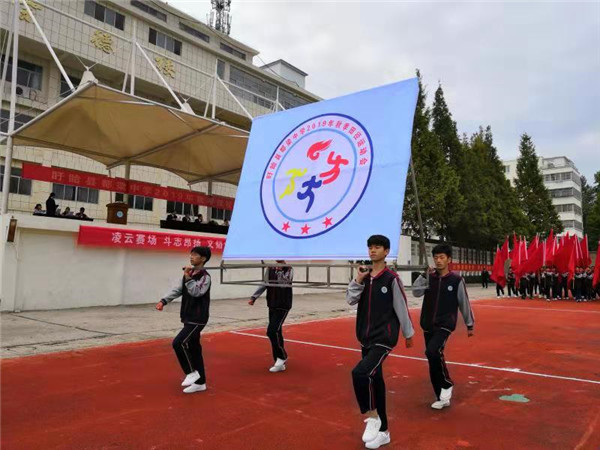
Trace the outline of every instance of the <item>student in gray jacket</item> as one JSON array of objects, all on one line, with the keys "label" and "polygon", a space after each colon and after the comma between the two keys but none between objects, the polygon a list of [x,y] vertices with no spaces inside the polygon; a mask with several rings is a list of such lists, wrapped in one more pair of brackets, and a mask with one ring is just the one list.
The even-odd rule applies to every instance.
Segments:
[{"label": "student in gray jacket", "polygon": [[361,266],[355,280],[351,281],[347,289],[346,300],[351,305],[358,304],[356,324],[356,335],[361,345],[362,359],[352,371],[354,390],[361,413],[366,416],[364,421],[367,425],[362,437],[367,449],[375,449],[390,442],[386,411],[386,390],[381,365],[397,343],[401,330],[407,348],[413,347],[412,338],[414,332],[403,287],[398,275],[387,268],[385,260],[390,250],[390,241],[386,236],[374,235],[369,238],[367,243],[370,257],[373,263],[372,269]]},{"label": "student in gray jacket", "polygon": [[458,274],[449,270],[452,255],[450,246],[446,244],[439,244],[433,248],[432,253],[436,268],[426,276],[421,275],[413,285],[413,294],[417,297],[424,296],[420,323],[424,333],[426,348],[426,354],[429,364],[430,377],[437,400],[430,406],[435,409],[442,409],[450,405],[450,401],[454,384],[450,377],[444,358],[444,349],[447,341],[456,326],[459,308],[467,328],[469,337],[473,336],[474,319],[467,293],[464,279]]}]

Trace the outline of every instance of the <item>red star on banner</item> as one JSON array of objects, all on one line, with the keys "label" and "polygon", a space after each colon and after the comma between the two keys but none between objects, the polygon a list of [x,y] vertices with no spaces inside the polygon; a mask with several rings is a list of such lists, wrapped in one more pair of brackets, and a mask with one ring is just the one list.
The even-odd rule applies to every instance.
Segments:
[{"label": "red star on banner", "polygon": [[303,226],[305,227],[301,227],[301,232],[302,230],[301,234],[308,234],[308,232],[311,227],[310,227],[307,225]]},{"label": "red star on banner", "polygon": [[286,232],[287,232],[290,227],[290,226],[289,222],[287,222],[283,224],[282,230]]},{"label": "red star on banner", "polygon": [[325,226],[327,228],[332,225],[332,218],[329,218],[327,216],[324,222],[322,222]]}]

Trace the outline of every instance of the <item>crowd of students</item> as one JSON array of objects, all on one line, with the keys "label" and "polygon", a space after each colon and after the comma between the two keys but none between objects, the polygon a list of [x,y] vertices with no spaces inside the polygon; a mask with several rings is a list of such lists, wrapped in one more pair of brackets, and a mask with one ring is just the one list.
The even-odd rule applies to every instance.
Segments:
[{"label": "crowd of students", "polygon": [[592,286],[594,271],[594,266],[582,267],[577,267],[574,275],[569,281],[569,272],[560,273],[554,266],[543,266],[540,271],[520,274],[519,280],[511,267],[507,276],[507,296],[501,285],[496,284],[497,297],[519,297],[523,299],[544,298],[548,301],[565,300],[572,298],[577,302],[585,302],[600,299],[600,285],[595,288]]}]

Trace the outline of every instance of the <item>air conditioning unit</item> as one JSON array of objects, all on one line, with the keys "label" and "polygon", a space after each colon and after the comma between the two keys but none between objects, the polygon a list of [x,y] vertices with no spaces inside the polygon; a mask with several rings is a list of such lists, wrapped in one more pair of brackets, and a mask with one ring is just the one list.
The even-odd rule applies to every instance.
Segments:
[{"label": "air conditioning unit", "polygon": [[21,86],[18,85],[16,88],[16,92],[17,96],[22,97],[29,99],[30,97],[30,89],[29,87]]}]

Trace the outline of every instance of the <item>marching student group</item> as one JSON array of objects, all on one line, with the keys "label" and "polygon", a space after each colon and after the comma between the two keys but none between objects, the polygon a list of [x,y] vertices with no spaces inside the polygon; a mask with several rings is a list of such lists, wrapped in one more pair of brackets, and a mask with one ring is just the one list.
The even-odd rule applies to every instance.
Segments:
[{"label": "marching student group", "polygon": [[576,267],[573,277],[569,281],[569,272],[560,273],[554,266],[547,267],[543,266],[539,272],[522,273],[517,286],[517,276],[511,267],[506,278],[508,291],[506,296],[502,285],[496,284],[497,297],[519,297],[523,299],[544,298],[548,301],[567,300],[571,297],[577,302],[585,302],[594,300],[600,297],[600,285],[593,288],[594,266],[582,267]]},{"label": "marching student group", "polygon": [[[356,276],[348,285],[346,299],[349,305],[357,305],[356,326],[356,337],[360,344],[362,357],[350,374],[357,402],[365,424],[362,440],[366,448],[375,449],[391,442],[386,411],[386,391],[383,373],[383,365],[387,357],[397,344],[401,332],[407,349],[413,346],[414,330],[403,285],[398,275],[387,267],[385,260],[390,251],[390,239],[381,235],[372,235],[367,242],[371,266],[360,266]],[[450,406],[454,386],[444,358],[444,350],[448,340],[456,327],[458,311],[462,315],[469,337],[474,335],[474,318],[467,293],[464,279],[457,273],[449,270],[452,257],[452,246],[440,243],[431,250],[435,267],[420,275],[413,284],[413,295],[423,298],[420,321],[425,343],[425,352],[429,365],[429,373],[434,395],[431,408],[438,410]],[[181,297],[180,317],[184,327],[171,343],[185,376],[181,385],[185,394],[201,392],[208,389],[200,341],[202,332],[209,319],[211,278],[204,265],[211,259],[210,247],[194,247],[190,253],[190,264],[183,268],[183,277],[172,290],[157,303],[156,309],[160,311],[174,299]],[[248,303],[252,306],[265,290],[270,320],[266,331],[272,347],[273,364],[268,371],[275,373],[285,371],[288,355],[285,349],[282,326],[292,306],[292,291],[293,269],[280,259],[277,266],[268,268],[268,285],[260,287],[251,297]]]}]

